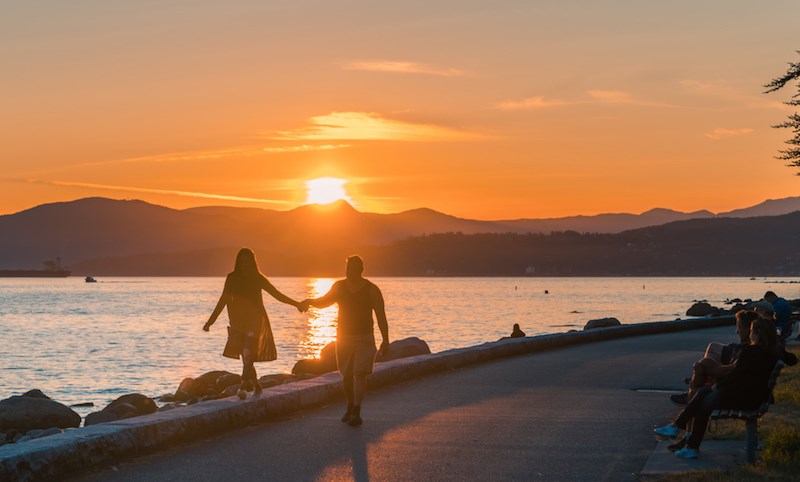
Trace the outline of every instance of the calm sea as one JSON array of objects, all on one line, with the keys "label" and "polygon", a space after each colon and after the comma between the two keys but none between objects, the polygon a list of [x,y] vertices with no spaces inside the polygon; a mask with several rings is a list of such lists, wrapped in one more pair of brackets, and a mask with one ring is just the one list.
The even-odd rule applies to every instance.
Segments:
[{"label": "calm sea", "polygon": [[[0,399],[37,387],[63,404],[93,402],[96,408],[77,409],[82,415],[100,408],[122,394],[138,392],[153,396],[174,392],[181,380],[219,368],[240,373],[240,362],[220,356],[226,339],[227,314],[223,314],[208,334],[201,330],[221,292],[224,278],[99,278],[97,283],[85,283],[81,277],[58,279],[0,279]],[[426,341],[433,352],[490,342],[508,334],[515,322],[530,336],[579,329],[590,319],[614,316],[624,323],[673,320],[683,316],[694,300],[706,300],[720,307],[730,297],[759,299],[767,289],[787,298],[800,298],[800,284],[784,284],[799,279],[697,278],[372,278],[384,292],[392,340],[415,336]],[[277,361],[257,364],[258,374],[289,372],[298,359],[316,357],[324,345],[334,339],[336,307],[302,313],[263,294],[278,348]],[[334,279],[272,278],[273,285],[295,300],[326,293]]]}]

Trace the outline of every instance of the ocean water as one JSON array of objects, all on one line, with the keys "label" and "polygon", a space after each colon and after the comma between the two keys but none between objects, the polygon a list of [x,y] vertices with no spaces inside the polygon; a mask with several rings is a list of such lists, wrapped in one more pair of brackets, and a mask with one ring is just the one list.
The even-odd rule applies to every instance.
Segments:
[{"label": "ocean water", "polygon": [[[96,407],[75,409],[82,415],[99,409],[122,394],[137,392],[154,397],[174,392],[181,380],[217,369],[240,373],[241,362],[220,356],[226,340],[227,315],[224,311],[209,333],[201,331],[222,290],[224,278],[99,278],[97,283],[85,283],[80,277],[58,279],[0,278],[0,399],[36,388],[64,404],[93,402]],[[699,278],[373,278],[385,296],[391,340],[415,336],[426,341],[433,352],[494,341],[510,333],[513,323],[518,323],[528,336],[581,329],[589,319],[614,316],[624,324],[671,320],[682,317],[695,300],[704,300],[721,307],[728,298],[758,299],[769,289],[788,299],[800,297],[799,279]],[[289,373],[296,360],[315,357],[335,336],[336,306],[302,313],[263,294],[278,349],[278,360],[256,364],[258,374]],[[299,300],[324,294],[333,283],[332,279],[270,278],[281,292]]]}]

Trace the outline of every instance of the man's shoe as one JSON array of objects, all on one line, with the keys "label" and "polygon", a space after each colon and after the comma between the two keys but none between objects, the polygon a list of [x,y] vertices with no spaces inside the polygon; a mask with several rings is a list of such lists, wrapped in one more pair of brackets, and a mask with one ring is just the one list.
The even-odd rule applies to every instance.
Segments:
[{"label": "man's shoe", "polygon": [[353,415],[353,407],[349,404],[345,413],[341,418],[341,422],[345,423],[349,422]]},{"label": "man's shoe", "polygon": [[355,427],[361,426],[363,422],[360,416],[360,405],[353,407],[350,419],[347,421],[348,425]]},{"label": "man's shoe", "polygon": [[689,459],[696,459],[698,455],[698,450],[693,448],[685,447],[675,452],[675,455],[680,458]]},{"label": "man's shoe", "polygon": [[679,406],[686,406],[688,403],[689,396],[688,392],[683,392],[685,393],[670,395],[670,400],[675,404]]},{"label": "man's shoe", "polygon": [[247,392],[246,391],[244,388],[240,388],[237,393],[237,395],[240,400],[244,400],[246,397]]},{"label": "man's shoe", "polygon": [[675,438],[678,434],[678,428],[674,425],[670,424],[662,427],[655,428],[654,431],[657,435],[659,435],[670,438]]},{"label": "man's shoe", "polygon": [[263,389],[263,388],[259,381],[255,381],[254,384],[254,394],[258,395],[262,393]]}]

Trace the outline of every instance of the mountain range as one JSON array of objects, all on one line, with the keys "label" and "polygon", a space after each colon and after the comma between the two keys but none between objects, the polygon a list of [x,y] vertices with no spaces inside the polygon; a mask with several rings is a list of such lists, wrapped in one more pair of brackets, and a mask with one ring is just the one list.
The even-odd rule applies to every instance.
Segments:
[{"label": "mountain range", "polygon": [[[654,209],[641,214],[607,214],[546,219],[526,219],[487,221],[459,218],[424,208],[392,214],[361,213],[342,200],[330,205],[304,205],[288,212],[254,208],[206,207],[177,210],[140,201],[91,198],[42,205],[13,214],[0,216],[0,268],[32,268],[40,265],[43,260],[59,256],[77,275],[220,275],[230,270],[236,250],[242,246],[251,246],[258,255],[262,269],[272,275],[340,275],[343,256],[355,252],[369,252],[381,257],[382,274],[430,274],[432,268],[413,263],[398,253],[412,244],[414,239],[438,243],[444,238],[431,236],[443,233],[460,233],[450,241],[455,242],[467,235],[506,234],[533,240],[554,239],[569,232],[584,240],[621,239],[626,232],[663,227],[665,239],[691,221],[697,237],[706,228],[712,231],[723,219],[742,218],[743,227],[752,219],[765,216],[780,216],[800,210],[800,197],[766,201],[748,208],[717,214],[706,211],[684,213],[667,209]],[[504,274],[491,272],[471,273],[467,270],[458,274]],[[402,266],[417,266],[410,273]],[[446,269],[432,269],[436,273],[450,272]]]}]

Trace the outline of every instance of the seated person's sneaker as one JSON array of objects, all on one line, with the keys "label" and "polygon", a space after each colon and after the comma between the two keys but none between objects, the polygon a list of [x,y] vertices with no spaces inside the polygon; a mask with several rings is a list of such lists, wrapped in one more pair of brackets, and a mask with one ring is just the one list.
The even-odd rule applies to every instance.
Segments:
[{"label": "seated person's sneaker", "polygon": [[261,394],[263,390],[263,388],[259,381],[256,380],[254,383],[254,393],[257,394]]},{"label": "seated person's sneaker", "polygon": [[244,400],[246,397],[247,392],[246,391],[244,388],[240,388],[237,392],[237,395],[240,400]]},{"label": "seated person's sneaker", "polygon": [[678,429],[674,424],[670,424],[665,426],[656,428],[654,430],[655,433],[662,436],[672,438],[676,437],[678,434]]},{"label": "seated person's sneaker", "polygon": [[673,452],[677,452],[679,450],[683,449],[686,445],[688,441],[688,438],[684,437],[675,443],[670,445],[667,447],[669,451]]},{"label": "seated person's sneaker", "polygon": [[699,450],[687,447],[685,447],[675,452],[675,455],[680,458],[689,459],[696,459],[698,455],[698,451]]}]

